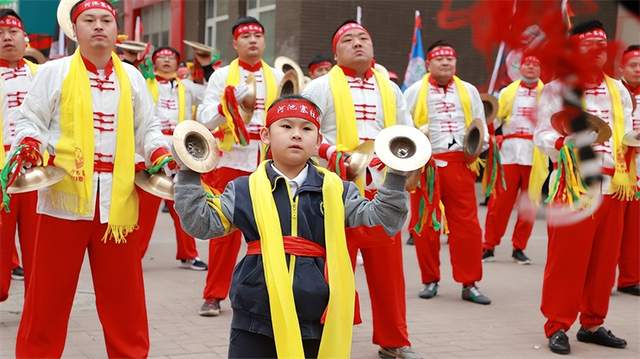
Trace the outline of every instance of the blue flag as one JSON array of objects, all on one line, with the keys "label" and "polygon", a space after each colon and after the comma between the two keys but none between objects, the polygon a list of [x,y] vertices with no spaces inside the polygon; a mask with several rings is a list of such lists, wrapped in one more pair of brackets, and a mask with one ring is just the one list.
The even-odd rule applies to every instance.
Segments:
[{"label": "blue flag", "polygon": [[425,57],[421,34],[421,29],[422,25],[421,21],[420,12],[416,10],[415,21],[411,50],[409,58],[409,62],[405,74],[402,90],[404,90],[416,82],[421,80],[426,73]]}]

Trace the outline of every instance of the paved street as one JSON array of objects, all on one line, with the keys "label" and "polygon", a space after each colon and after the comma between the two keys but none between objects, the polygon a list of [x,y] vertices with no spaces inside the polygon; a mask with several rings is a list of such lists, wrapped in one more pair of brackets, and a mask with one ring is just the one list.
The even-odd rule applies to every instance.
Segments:
[{"label": "paved street", "polygon": [[[479,286],[494,302],[489,307],[463,302],[460,298],[460,287],[452,281],[447,245],[443,245],[441,255],[443,280],[437,298],[426,301],[416,295],[421,288],[414,247],[404,245],[405,263],[404,267],[407,289],[407,313],[410,336],[414,349],[426,358],[488,357],[495,358],[558,358],[547,350],[542,328],[544,321],[539,309],[542,278],[546,251],[546,231],[543,221],[537,221],[527,254],[534,260],[532,266],[520,266],[511,261],[511,249],[508,241],[496,250],[497,262],[484,265],[484,279]],[[148,253],[144,259],[145,279],[151,343],[150,357],[175,358],[217,358],[226,356],[231,311],[228,301],[223,302],[223,314],[216,318],[204,318],[197,315],[205,273],[181,269],[175,259],[175,244],[172,224],[168,214],[161,213]],[[89,266],[87,257],[84,264],[70,321],[66,347],[64,358],[106,358],[104,342],[96,311]],[[607,324],[616,335],[626,338],[630,345],[626,350],[606,349],[597,346],[579,343],[575,340],[576,326],[570,331],[573,358],[640,358],[640,299],[624,294],[613,293]],[[13,281],[10,300],[0,305],[0,358],[13,357],[16,333],[22,304],[23,288],[22,283]],[[371,313],[363,270],[359,265],[357,275],[357,286],[361,294],[364,323],[354,329],[353,358],[377,358],[377,349],[371,343]],[[207,258],[207,242],[199,242],[198,247],[203,258]],[[485,207],[481,207],[481,220],[484,224]]]}]

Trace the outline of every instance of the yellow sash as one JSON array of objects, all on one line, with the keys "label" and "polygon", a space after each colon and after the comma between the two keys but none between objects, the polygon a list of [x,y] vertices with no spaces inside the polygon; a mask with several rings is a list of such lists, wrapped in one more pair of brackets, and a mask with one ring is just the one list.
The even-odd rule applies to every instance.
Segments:
[{"label": "yellow sash", "polygon": [[[50,188],[48,201],[54,206],[85,217],[93,211],[95,204],[93,197],[93,163],[94,153],[93,102],[87,72],[78,48],[71,59],[71,64],[67,75],[63,81],[60,104],[60,138],[55,149],[54,165],[63,169],[67,174],[62,181]],[[131,85],[128,76],[116,54],[112,53],[111,57],[120,92],[120,99],[118,108],[114,165],[108,228],[103,237],[104,242],[112,237],[116,243],[126,242],[126,236],[136,228],[138,217],[138,199],[134,184],[134,158],[135,150],[132,93]]]},{"label": "yellow sash", "polygon": [[[0,152],[0,169],[4,166],[6,158],[6,154],[4,148],[4,137],[3,139],[4,125],[3,118],[4,114],[3,111],[0,111],[0,147],[1,145]],[[38,65],[31,62],[25,59],[23,59],[30,71],[32,79],[34,77],[37,71]],[[2,92],[0,99],[0,106],[4,100],[4,92]]]},{"label": "yellow sash", "polygon": [[[235,137],[233,120],[226,107],[226,103],[224,93],[220,96],[220,102],[222,105],[226,120],[225,124],[221,125],[220,129],[223,130],[224,135],[223,139],[219,144],[219,148],[223,151],[230,151],[234,143],[238,143],[238,139]],[[265,83],[266,90],[265,109],[263,112],[263,124],[266,117],[267,108],[275,101],[277,94],[277,85],[274,73],[270,67],[265,62],[261,60]],[[229,65],[229,71],[225,86],[237,86],[240,81],[240,71],[239,60],[235,58]]]},{"label": "yellow sash", "polygon": [[[350,89],[345,75],[342,69],[338,66],[334,66],[329,73],[329,82],[331,90],[336,117],[336,149],[339,151],[353,151],[360,143],[356,120],[355,108],[353,102]],[[396,124],[396,99],[395,94],[387,78],[378,71],[372,68],[377,85],[380,93],[383,110],[384,122],[385,129]],[[362,175],[355,182],[362,194],[364,190],[364,183]]]},{"label": "yellow sash", "polygon": [[[175,80],[177,85],[178,95],[178,124],[185,119],[185,110],[186,92],[184,84],[176,76]],[[159,86],[157,80],[154,78],[146,80],[148,88],[152,96],[154,102],[157,106],[159,95]]]},{"label": "yellow sash", "polygon": [[[260,238],[264,272],[269,298],[270,311],[278,358],[305,358],[292,287],[292,278],[288,273],[280,222],[275,202],[271,193],[271,185],[266,172],[267,161],[263,161],[258,168],[249,178],[249,187],[253,211]],[[344,224],[343,182],[337,175],[325,169],[316,167],[324,176],[322,190],[324,210],[326,261],[330,295],[318,358],[346,358],[350,357],[354,313],[355,283],[346,243]]]},{"label": "yellow sash", "polygon": [[[423,76],[418,96],[413,113],[413,118],[415,126],[418,128],[429,123],[429,111],[427,102],[427,98],[430,85],[429,80],[430,74],[428,73]],[[471,101],[470,96],[462,80],[455,76],[453,76],[454,83],[463,109],[465,123],[465,127],[469,126],[473,120],[471,106]],[[479,158],[468,166],[471,170],[478,175],[483,162]]]}]

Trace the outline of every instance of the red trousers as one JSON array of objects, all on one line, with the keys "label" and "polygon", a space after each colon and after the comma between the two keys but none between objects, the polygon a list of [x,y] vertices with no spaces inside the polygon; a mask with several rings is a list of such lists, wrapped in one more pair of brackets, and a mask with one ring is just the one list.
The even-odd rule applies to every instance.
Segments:
[{"label": "red trousers", "polygon": [[[451,264],[454,280],[464,285],[470,285],[482,279],[482,232],[478,221],[477,210],[477,202],[475,194],[475,174],[469,170],[464,162],[452,160],[444,167],[438,167],[436,177],[440,187],[440,196],[445,208],[445,214],[448,225],[449,233],[448,238]],[[420,238],[414,239],[423,284],[440,281],[439,258],[439,233],[435,232],[429,227],[424,230],[427,234]],[[412,199],[412,213],[416,213],[416,198]]]},{"label": "red trousers", "polygon": [[66,220],[44,215],[40,216],[36,232],[37,239],[29,287],[17,336],[16,358],[58,358],[62,355],[65,343],[69,317],[85,252],[88,251],[98,314],[103,330],[108,357],[113,358],[147,358],[149,342],[143,278],[141,264],[139,234],[136,230],[128,236],[125,244],[116,244],[111,240],[105,243],[101,240],[108,225],[99,223],[99,212],[97,208],[94,220]]},{"label": "red trousers", "polygon": [[640,200],[632,201],[626,203],[626,208],[624,214],[624,223],[619,262],[618,265],[619,270],[618,283],[617,287],[626,287],[640,284]]},{"label": "red trousers", "polygon": [[[229,292],[233,272],[237,259],[240,248],[242,235],[240,231],[236,230],[225,236],[213,239],[209,241],[209,257],[208,264],[209,268],[207,274],[205,287],[203,291],[203,299],[208,300],[216,299],[221,300],[226,298]],[[222,167],[215,170],[202,176],[203,181],[218,193],[222,193],[228,183],[236,178],[250,174],[251,173],[235,169]]]},{"label": "red trousers", "polygon": [[625,202],[614,199],[610,196],[604,196],[603,201],[594,214],[579,222],[563,226],[548,226],[548,250],[543,282],[541,310],[547,320],[544,326],[545,333],[548,338],[559,329],[568,330],[580,312],[580,324],[587,328],[602,325],[607,314],[611,290],[614,284],[616,267],[619,258]]},{"label": "red trousers", "polygon": [[[158,210],[161,204],[162,199],[139,189],[138,192],[140,201],[139,230],[143,233],[140,237],[140,241],[142,253],[142,257],[144,257],[151,238],[157,217]],[[189,260],[198,257],[198,254],[194,238],[185,232],[181,225],[179,217],[175,210],[173,201],[166,201],[171,216],[173,221],[176,237],[177,250],[176,255],[176,260]]]},{"label": "red trousers", "polygon": [[[440,261],[439,257],[440,243],[440,232],[430,227],[424,228],[421,233],[415,232],[414,227],[420,219],[419,212],[419,208],[421,196],[418,192],[410,193],[410,216],[409,231],[414,241],[418,262],[421,274],[421,282],[424,284],[440,281]],[[430,213],[434,210],[433,206],[427,205],[424,210]]]},{"label": "red trousers", "polygon": [[24,278],[25,292],[25,296],[29,283],[29,274],[31,273],[33,253],[36,240],[36,227],[38,216],[36,213],[37,199],[37,191],[23,193],[11,195],[10,212],[6,213],[4,209],[0,210],[0,302],[7,299],[11,281],[11,271],[19,265],[15,242],[16,228],[18,231],[23,264],[25,274]]},{"label": "red trousers", "polygon": [[[489,201],[485,225],[485,239],[482,248],[492,250],[499,244],[508,224],[511,212],[519,197],[528,201],[527,191],[531,166],[512,164],[503,166],[506,189],[498,186],[495,195],[492,195]],[[518,212],[517,221],[515,225],[512,237],[513,248],[519,250],[524,250],[532,231],[535,218],[535,212],[523,210]]]}]

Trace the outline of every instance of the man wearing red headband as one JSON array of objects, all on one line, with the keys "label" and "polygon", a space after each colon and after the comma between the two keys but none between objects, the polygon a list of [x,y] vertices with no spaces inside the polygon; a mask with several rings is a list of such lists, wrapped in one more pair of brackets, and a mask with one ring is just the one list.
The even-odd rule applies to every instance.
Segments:
[{"label": "man wearing red headband", "polygon": [[[192,106],[198,104],[204,91],[204,86],[195,84],[189,79],[182,80],[178,78],[176,73],[180,59],[180,53],[172,47],[159,47],[152,55],[156,78],[147,80],[147,85],[155,104],[154,115],[161,125],[162,133],[167,137],[167,141],[171,141],[175,127],[180,122],[193,119],[192,112]],[[198,258],[198,254],[194,238],[188,235],[182,228],[178,217],[173,207],[173,201],[166,201],[169,211],[174,223],[177,245],[176,259],[181,261],[182,267],[200,271],[207,270],[207,265]],[[141,201],[146,201],[147,208],[140,214],[141,228],[145,233],[141,245],[143,256],[147,249],[151,238],[161,200],[161,199],[145,192],[141,197]]]},{"label": "man wearing red headband", "polygon": [[483,246],[483,262],[494,261],[494,248],[499,245],[508,223],[511,212],[517,200],[519,208],[517,221],[513,230],[512,241],[513,246],[512,257],[515,262],[521,264],[530,264],[530,260],[524,253],[535,219],[535,214],[529,202],[528,191],[535,155],[543,159],[536,167],[536,171],[542,170],[543,178],[538,182],[541,186],[547,173],[548,159],[538,150],[534,150],[533,139],[533,131],[535,127],[535,114],[538,99],[544,85],[540,79],[541,68],[539,59],[531,55],[525,55],[520,66],[521,79],[513,82],[500,92],[498,113],[493,123],[489,125],[491,133],[500,132],[491,143],[492,156],[499,156],[502,172],[496,172],[495,178],[491,178],[488,168],[499,164],[487,165],[485,175],[489,178],[486,196],[490,196],[485,226],[485,236]]},{"label": "man wearing red headband", "polygon": [[333,67],[333,63],[332,59],[326,56],[322,55],[316,55],[311,61],[308,66],[308,73],[310,78],[313,79],[317,78],[328,73],[331,68]]},{"label": "man wearing red headband", "polygon": [[[323,110],[320,123],[325,142],[320,148],[320,156],[329,162],[329,167],[345,178],[348,154],[364,141],[373,140],[382,129],[396,124],[411,125],[411,120],[406,108],[403,96],[398,87],[385,76],[374,68],[374,57],[372,39],[367,30],[355,21],[347,21],[338,28],[332,37],[332,46],[337,65],[326,75],[313,80],[303,91],[303,95],[313,100]],[[401,240],[398,235],[392,240],[384,233],[365,234],[350,235],[348,239],[354,264],[358,248],[362,254],[372,304],[373,324],[373,343],[380,346],[379,356],[386,358],[418,358],[410,346],[406,321],[406,309]],[[365,174],[355,180],[361,190],[370,199],[382,183],[385,171],[384,167],[377,158],[369,166]]]},{"label": "man wearing red headband", "polygon": [[[548,224],[548,247],[542,292],[541,311],[547,320],[544,326],[545,335],[549,338],[549,347],[552,352],[567,355],[570,351],[570,344],[566,334],[580,312],[580,328],[577,334],[578,341],[618,348],[625,348],[627,343],[602,326],[607,315],[611,289],[614,285],[617,260],[619,255],[623,224],[624,208],[635,195],[636,180],[630,174],[622,139],[625,133],[631,131],[631,98],[621,82],[608,77],[602,70],[607,60],[607,40],[602,23],[594,20],[577,25],[571,31],[576,64],[589,66],[569,79],[560,78],[544,86],[539,103],[537,124],[534,134],[534,143],[550,156],[555,168],[550,177],[550,193],[547,200],[552,207],[569,206],[568,202],[575,199],[573,194],[582,192],[566,174],[574,165],[571,156],[565,155],[574,151],[574,140],[571,135],[565,137],[551,126],[551,116],[563,109],[563,94],[572,83],[582,92],[582,110],[599,117],[611,127],[612,137],[604,142],[590,145],[599,156],[596,160],[601,167],[603,182],[598,184],[598,191],[602,196],[602,201],[594,213],[577,222]],[[593,143],[598,135],[592,131],[586,135],[588,143]],[[550,222],[559,218],[547,218]],[[578,181],[582,177],[578,171]]]},{"label": "man wearing red headband", "polygon": [[[22,22],[17,13],[10,9],[0,9],[0,39],[2,43],[0,49],[0,76],[2,80],[2,105],[0,117],[0,139],[4,147],[0,149],[0,166],[4,166],[7,153],[15,138],[15,119],[18,113],[18,109],[26,95],[37,69],[36,65],[23,58],[26,49],[25,34]],[[35,229],[37,221],[37,216],[35,212],[37,196],[36,191],[13,195],[11,211],[0,210],[0,303],[8,298],[9,290],[12,277],[25,280],[25,289],[29,285],[28,276],[30,272],[33,248],[35,244]],[[24,270],[19,264],[15,243],[16,228],[19,227],[19,238]]]},{"label": "man wearing red headband", "polygon": [[[282,72],[267,65],[262,59],[265,47],[264,28],[254,17],[242,17],[232,26],[233,46],[239,56],[231,64],[215,71],[209,79],[202,104],[198,107],[197,120],[211,129],[216,129],[215,133],[219,140],[219,147],[222,153],[218,166],[213,172],[203,176],[203,180],[214,193],[221,193],[228,182],[240,176],[248,175],[255,170],[262,156],[259,132],[263,126],[267,108],[276,98],[278,85],[284,76]],[[241,235],[240,231],[233,231],[222,240],[210,241],[209,269],[203,294],[204,302],[198,313],[203,316],[217,316],[220,312],[220,302],[228,296],[232,273],[239,252]],[[255,79],[255,102],[252,108],[245,108],[246,123],[240,116],[241,104],[250,91],[247,80],[251,78]]]},{"label": "man wearing red headband", "polygon": [[142,358],[148,355],[149,343],[144,288],[137,228],[139,203],[134,182],[136,149],[152,162],[169,154],[168,145],[153,114],[153,104],[141,74],[132,66],[122,63],[114,52],[117,30],[115,11],[108,2],[97,0],[62,1],[59,5],[60,23],[67,36],[77,40],[78,48],[74,55],[49,62],[41,66],[17,118],[12,160],[19,168],[42,165],[42,151],[47,150],[50,156],[48,163],[64,171],[64,176],[60,182],[38,191],[38,220],[33,268],[16,342],[16,358],[58,358],[63,354],[69,317],[84,256],[88,251],[96,298],[96,305],[104,333],[107,355],[111,357]]},{"label": "man wearing red headband", "polygon": [[[627,208],[625,209],[623,234],[620,253],[619,266],[619,273],[617,287],[619,292],[640,296],[640,219],[640,201],[636,200],[627,203]],[[630,95],[635,99],[635,107],[632,114],[632,125],[634,131],[640,132],[640,45],[631,45],[624,51],[621,64],[622,74],[623,75],[622,82],[629,91]],[[640,159],[636,157],[637,163],[636,175],[640,175]],[[640,153],[636,147],[636,156]],[[638,185],[640,186],[640,177]]]},{"label": "man wearing red headband", "polygon": [[478,159],[466,159],[463,153],[463,138],[473,120],[480,120],[485,141],[481,144],[483,151],[487,146],[488,133],[483,106],[477,89],[471,84],[460,80],[456,75],[457,52],[451,45],[443,41],[437,41],[429,47],[427,58],[428,74],[405,91],[408,107],[413,110],[413,119],[416,126],[428,134],[432,145],[433,159],[423,170],[419,186],[412,197],[412,212],[420,215],[410,225],[418,257],[424,289],[418,294],[426,300],[437,295],[440,272],[439,268],[440,232],[446,232],[445,220],[441,214],[445,211],[449,234],[448,239],[454,280],[462,285],[462,299],[475,303],[487,305],[492,301],[481,293],[475,284],[482,279],[482,232],[478,221],[475,191],[475,178],[479,169]]}]

